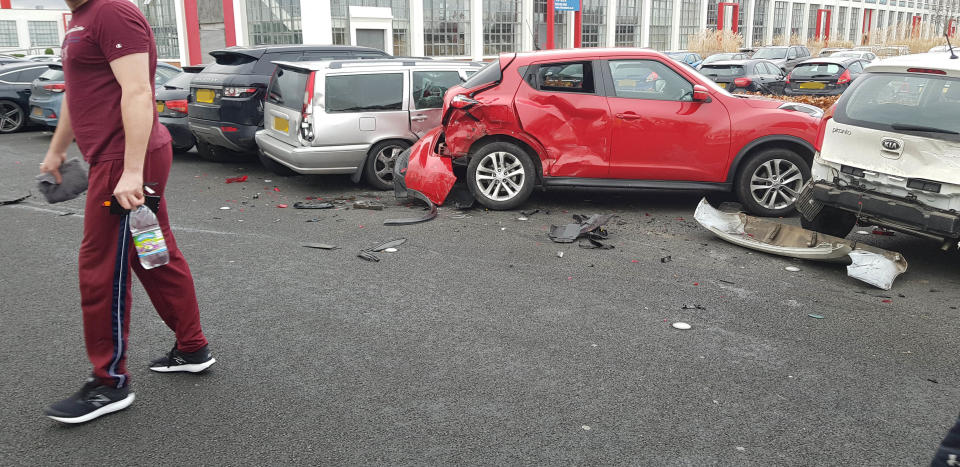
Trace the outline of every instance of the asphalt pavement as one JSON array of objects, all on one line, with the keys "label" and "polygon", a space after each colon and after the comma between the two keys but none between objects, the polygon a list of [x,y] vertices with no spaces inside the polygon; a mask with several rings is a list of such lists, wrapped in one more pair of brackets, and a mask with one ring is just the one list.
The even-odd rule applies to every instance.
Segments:
[{"label": "asphalt pavement", "polygon": [[[83,199],[48,206],[36,192],[33,180],[51,135],[35,131],[0,137],[0,195],[7,198],[33,189],[34,196],[16,205],[0,206],[0,364],[6,395],[0,402],[0,465],[82,464],[175,465],[295,463],[340,465],[469,464],[739,465],[926,465],[960,409],[960,365],[958,333],[960,254],[940,252],[935,244],[906,236],[851,235],[865,242],[904,253],[911,266],[887,292],[846,277],[844,267],[765,255],[722,242],[692,219],[700,193],[573,190],[537,192],[523,210],[541,209],[523,221],[520,213],[442,208],[437,220],[413,226],[384,227],[384,219],[424,214],[421,206],[339,176],[276,176],[252,160],[210,164],[192,153],[176,155],[167,194],[175,235],[193,270],[206,334],[218,363],[205,375],[153,374],[145,365],[171,348],[174,340],[135,280],[128,360],[136,401],[129,409],[80,426],[63,426],[42,416],[43,407],[78,390],[89,370],[82,338],[76,263],[83,216]],[[549,225],[572,222],[572,214],[618,214],[608,228],[613,250],[589,250],[550,242]],[[400,237],[408,241],[375,263],[357,258],[358,251]],[[294,210],[291,205],[308,197],[342,201],[335,210]],[[384,211],[348,209],[352,199],[384,202]],[[304,241],[338,245],[331,251],[302,248]],[[692,324],[690,331],[670,327],[677,320]],[[227,184],[224,179],[243,175],[247,182]]]}]

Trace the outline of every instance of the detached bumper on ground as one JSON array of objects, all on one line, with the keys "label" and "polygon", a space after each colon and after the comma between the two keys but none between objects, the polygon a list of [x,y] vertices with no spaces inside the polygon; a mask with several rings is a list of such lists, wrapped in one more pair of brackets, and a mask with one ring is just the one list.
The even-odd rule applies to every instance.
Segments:
[{"label": "detached bumper on ground", "polygon": [[403,225],[427,221],[437,216],[437,206],[443,204],[456,182],[456,176],[453,171],[451,158],[441,156],[436,152],[438,144],[442,138],[442,127],[437,127],[424,135],[419,141],[399,155],[394,167],[394,174],[393,181],[396,198],[401,199],[412,197],[423,200],[430,207],[430,212],[422,218],[402,219],[391,219],[386,221],[385,225]]}]

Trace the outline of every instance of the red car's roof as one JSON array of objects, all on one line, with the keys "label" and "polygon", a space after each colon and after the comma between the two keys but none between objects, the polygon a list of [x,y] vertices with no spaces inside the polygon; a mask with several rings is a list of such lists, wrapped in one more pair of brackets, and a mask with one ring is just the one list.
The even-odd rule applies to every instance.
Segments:
[{"label": "red car's roof", "polygon": [[[618,56],[631,55],[635,55],[639,57],[657,57],[668,58],[667,56],[655,50],[646,48],[635,48],[619,47],[617,48],[596,48],[562,49],[542,50],[538,51],[517,53],[516,56],[519,63],[527,63],[544,59],[586,59],[601,56],[614,55]],[[508,60],[515,54],[511,53],[503,53],[500,57]]]}]

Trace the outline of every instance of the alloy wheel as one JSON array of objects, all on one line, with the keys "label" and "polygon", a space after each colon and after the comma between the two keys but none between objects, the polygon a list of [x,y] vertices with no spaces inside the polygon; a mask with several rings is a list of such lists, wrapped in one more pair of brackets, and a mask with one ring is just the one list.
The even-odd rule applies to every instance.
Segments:
[{"label": "alloy wheel", "polygon": [[406,149],[398,145],[389,145],[380,150],[375,157],[374,168],[377,178],[385,183],[389,184],[393,184],[393,172],[398,156]]},{"label": "alloy wheel", "polygon": [[478,190],[491,200],[500,201],[510,200],[518,194],[526,181],[524,168],[519,158],[510,152],[496,151],[483,157],[476,169],[476,183]]},{"label": "alloy wheel", "polygon": [[792,162],[786,159],[771,159],[758,166],[751,177],[750,192],[756,202],[767,209],[785,209],[794,203],[803,184],[803,178],[800,168]]},{"label": "alloy wheel", "polygon": [[2,103],[0,106],[0,132],[5,133],[16,131],[22,126],[24,114],[21,108],[15,104],[7,103]]}]

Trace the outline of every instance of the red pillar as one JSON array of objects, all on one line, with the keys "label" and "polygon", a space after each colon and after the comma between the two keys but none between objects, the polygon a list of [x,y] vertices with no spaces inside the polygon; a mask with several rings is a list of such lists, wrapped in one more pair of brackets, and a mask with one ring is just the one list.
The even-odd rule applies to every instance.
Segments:
[{"label": "red pillar", "polygon": [[546,49],[555,49],[554,38],[554,27],[555,29],[554,20],[554,0],[547,0],[546,23]]},{"label": "red pillar", "polygon": [[226,46],[229,47],[237,45],[236,28],[233,4],[233,0],[223,0],[222,2],[224,15],[225,41]]},{"label": "red pillar", "polygon": [[0,9],[11,9],[11,0],[0,0]]},{"label": "red pillar", "polygon": [[574,48],[581,48],[582,38],[582,11],[577,10],[574,15]]},{"label": "red pillar", "polygon": [[184,13],[186,26],[189,61],[189,65],[197,65],[202,64],[202,51],[201,47],[199,21],[197,5],[197,0],[183,0]]}]

